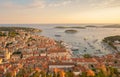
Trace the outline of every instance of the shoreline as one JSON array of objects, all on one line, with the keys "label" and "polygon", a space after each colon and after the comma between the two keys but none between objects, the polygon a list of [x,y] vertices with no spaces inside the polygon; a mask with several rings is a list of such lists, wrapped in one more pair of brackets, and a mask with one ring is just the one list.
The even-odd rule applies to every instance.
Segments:
[{"label": "shoreline", "polygon": [[[115,65],[119,60],[118,61],[119,54],[115,53],[111,54],[107,54],[102,56],[92,56],[88,54],[86,54],[79,56],[78,52],[75,57],[75,55],[76,54],[72,53],[80,49],[73,46],[71,46],[65,42],[63,41],[57,41],[54,39],[45,36],[37,35],[33,34],[35,33],[30,33],[23,30],[18,30],[16,34],[16,32],[12,32],[12,33],[8,31],[8,32],[5,31],[1,32],[0,40],[0,47],[3,53],[3,54],[1,53],[0,57],[3,56],[0,60],[0,68],[3,70],[7,70],[7,72],[2,71],[2,75],[4,76],[8,74],[9,73],[16,77],[18,75],[22,72],[20,71],[26,70],[25,72],[27,72],[28,76],[30,76],[36,73],[46,72],[47,72],[52,75],[56,70],[57,69],[61,70],[67,74],[67,73],[70,69],[72,70],[71,73],[76,72],[82,72],[81,75],[89,70],[92,70],[91,65],[95,68],[94,69],[101,70],[95,66],[100,66],[100,68],[103,64],[106,68],[111,67],[111,58],[114,59],[115,59],[116,62],[113,61],[115,60],[112,60],[112,64],[114,64],[113,68],[116,68],[117,65]],[[93,46],[91,43],[95,44],[93,42],[89,42],[89,40],[83,38],[84,42],[85,40],[88,46],[93,47]],[[31,69],[32,72],[28,72],[27,70],[29,70]],[[6,69],[6,64],[9,67],[7,68]],[[110,61],[110,62],[105,63],[107,62],[105,61]],[[15,72],[16,74],[14,75],[13,73]],[[18,69],[19,71],[15,70]],[[94,70],[92,71],[95,72]],[[100,45],[99,43],[98,45]],[[16,68],[15,66],[16,64]],[[77,71],[76,69],[77,67]],[[42,75],[41,73],[40,75]],[[47,73],[46,75],[48,75]],[[5,35],[7,36],[4,36]],[[24,76],[24,73],[23,74]]]}]

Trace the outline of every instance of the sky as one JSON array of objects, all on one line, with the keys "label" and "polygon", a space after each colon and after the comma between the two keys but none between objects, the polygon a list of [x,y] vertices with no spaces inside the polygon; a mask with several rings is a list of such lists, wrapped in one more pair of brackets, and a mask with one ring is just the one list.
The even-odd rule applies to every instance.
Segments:
[{"label": "sky", "polygon": [[86,23],[120,23],[120,0],[0,0],[0,24],[63,24],[68,23],[72,24]]}]

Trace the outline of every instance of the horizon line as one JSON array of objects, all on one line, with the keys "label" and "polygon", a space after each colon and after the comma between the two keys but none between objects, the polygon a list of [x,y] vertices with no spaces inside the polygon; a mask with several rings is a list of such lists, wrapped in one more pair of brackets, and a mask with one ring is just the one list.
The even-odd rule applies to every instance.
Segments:
[{"label": "horizon line", "polygon": [[58,24],[58,25],[61,24],[65,25],[66,24],[70,25],[71,24],[77,24],[75,25],[80,24],[120,24],[120,23],[5,23],[0,23],[0,25],[7,25],[12,24],[10,25],[14,24],[13,25],[26,24],[34,24],[38,25],[42,24],[45,25],[43,24],[47,25],[51,25],[49,24],[53,25],[53,24],[57,25]]}]

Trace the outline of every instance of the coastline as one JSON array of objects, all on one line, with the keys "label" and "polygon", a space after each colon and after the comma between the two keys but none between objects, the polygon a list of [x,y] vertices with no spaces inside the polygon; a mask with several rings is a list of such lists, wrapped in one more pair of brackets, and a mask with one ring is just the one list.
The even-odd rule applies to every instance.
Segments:
[{"label": "coastline", "polygon": [[[114,62],[114,60],[112,60],[112,62],[109,60],[114,58],[117,63],[119,61],[118,56],[119,58],[119,54],[117,53],[107,54],[101,55],[103,56],[91,55],[86,53],[82,54],[78,54],[78,52],[75,56],[74,52],[79,51],[79,47],[76,47],[71,45],[66,42],[62,41],[59,41],[55,40],[55,39],[40,35],[35,35],[37,34],[26,32],[28,31],[20,30],[14,31],[16,32],[12,31],[5,31],[1,32],[0,41],[1,39],[0,45],[1,45],[0,47],[2,51],[1,55],[5,56],[2,58],[0,58],[0,68],[4,66],[3,71],[4,69],[6,70],[5,66],[8,64],[9,67],[7,69],[8,72],[2,72],[5,73],[4,77],[8,73],[16,72],[18,76],[23,69],[27,70],[31,69],[33,70],[30,74],[28,73],[29,77],[30,76],[36,73],[36,72],[41,73],[40,71],[48,72],[48,69],[50,74],[54,74],[51,72],[53,72],[57,69],[61,70],[67,73],[67,71],[66,70],[73,70],[70,72],[78,72],[82,71],[83,73],[89,71],[87,70],[92,70],[91,66],[90,65],[96,66],[100,66],[104,65],[107,68],[111,66],[111,63],[113,64],[113,68],[119,67]],[[97,40],[95,39],[94,41],[90,42],[89,42],[88,38],[82,38],[83,41],[87,43],[88,47],[93,48],[95,43]],[[100,70],[99,68],[95,67],[93,68],[99,70]],[[16,74],[13,74],[13,76],[16,76]],[[76,68],[80,70],[78,70],[74,69]],[[86,49],[87,52],[87,46],[85,49]],[[16,65],[16,68],[13,66]],[[19,69],[19,71],[15,70],[18,69]],[[110,62],[106,62],[106,61],[110,61]],[[106,66],[106,65],[110,65],[108,66]],[[101,44],[96,44],[99,45]],[[60,38],[59,36],[58,38]],[[83,69],[84,67],[84,71]],[[67,69],[65,70],[63,69]],[[95,72],[94,70],[93,72]],[[39,74],[41,75],[43,74]],[[48,75],[47,73],[46,75]],[[81,74],[82,76],[82,73]]]}]

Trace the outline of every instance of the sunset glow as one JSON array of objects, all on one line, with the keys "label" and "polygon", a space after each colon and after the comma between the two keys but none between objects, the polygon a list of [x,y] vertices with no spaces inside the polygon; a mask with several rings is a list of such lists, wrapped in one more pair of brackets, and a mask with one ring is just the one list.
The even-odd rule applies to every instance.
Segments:
[{"label": "sunset glow", "polygon": [[0,0],[0,23],[3,24],[19,24],[36,23],[44,24],[57,23],[120,23],[120,0]]}]

